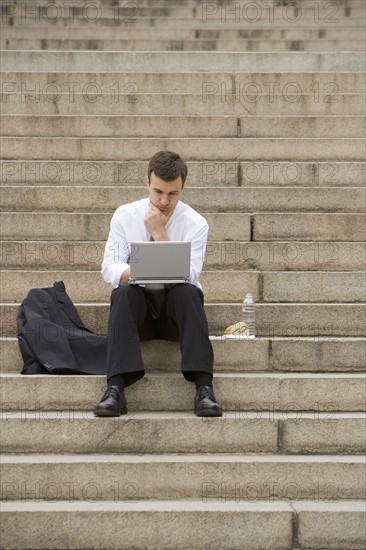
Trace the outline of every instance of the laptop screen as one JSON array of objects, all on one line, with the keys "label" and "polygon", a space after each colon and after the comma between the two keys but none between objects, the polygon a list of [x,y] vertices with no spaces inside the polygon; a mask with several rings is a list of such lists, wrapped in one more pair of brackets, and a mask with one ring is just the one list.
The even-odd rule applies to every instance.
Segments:
[{"label": "laptop screen", "polygon": [[131,243],[130,261],[131,273],[130,284],[161,282],[189,282],[190,268],[191,242],[173,241],[156,241],[152,242],[135,242]]}]

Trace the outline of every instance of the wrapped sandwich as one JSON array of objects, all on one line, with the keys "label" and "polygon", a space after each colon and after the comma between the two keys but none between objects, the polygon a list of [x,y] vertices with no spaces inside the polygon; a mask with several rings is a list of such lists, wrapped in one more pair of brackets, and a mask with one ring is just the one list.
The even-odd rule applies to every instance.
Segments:
[{"label": "wrapped sandwich", "polygon": [[247,324],[243,322],[238,322],[226,328],[224,334],[227,335],[242,337],[249,337],[249,328]]}]

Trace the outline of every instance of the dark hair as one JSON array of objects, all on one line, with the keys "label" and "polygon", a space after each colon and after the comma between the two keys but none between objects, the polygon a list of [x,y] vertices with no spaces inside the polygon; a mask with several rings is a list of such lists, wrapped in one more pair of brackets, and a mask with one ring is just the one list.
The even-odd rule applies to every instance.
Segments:
[{"label": "dark hair", "polygon": [[180,176],[183,184],[182,187],[183,188],[187,175],[187,165],[178,154],[167,150],[157,152],[150,160],[148,167],[148,180],[150,183],[150,178],[152,171],[158,177],[164,181],[168,182],[176,179]]}]

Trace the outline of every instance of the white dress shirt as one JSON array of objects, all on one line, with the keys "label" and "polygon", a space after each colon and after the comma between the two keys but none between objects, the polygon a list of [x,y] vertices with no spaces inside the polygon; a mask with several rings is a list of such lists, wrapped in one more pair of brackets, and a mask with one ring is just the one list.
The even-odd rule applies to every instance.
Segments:
[{"label": "white dress shirt", "polygon": [[[129,267],[130,249],[130,243],[138,241],[149,241],[151,236],[144,225],[144,217],[147,213],[150,201],[149,197],[119,206],[111,219],[109,236],[105,248],[101,272],[104,280],[115,288],[119,285],[121,275]],[[165,231],[171,241],[182,241],[191,242],[191,259],[190,282],[202,290],[199,280],[204,260],[209,227],[204,217],[188,205],[179,200],[172,214],[165,227]]]}]

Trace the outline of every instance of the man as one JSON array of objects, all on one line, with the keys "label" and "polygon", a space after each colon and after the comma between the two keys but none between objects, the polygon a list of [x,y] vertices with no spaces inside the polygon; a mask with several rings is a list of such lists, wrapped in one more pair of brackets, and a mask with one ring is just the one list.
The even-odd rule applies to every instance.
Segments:
[{"label": "man", "polygon": [[[213,352],[209,338],[207,321],[203,305],[205,300],[198,280],[202,269],[208,233],[208,225],[205,219],[189,206],[180,201],[187,174],[187,166],[178,154],[168,151],[160,151],[151,158],[148,166],[147,185],[150,197],[120,206],[113,215],[102,265],[102,274],[105,281],[113,285],[108,331],[107,360],[107,370],[108,388],[94,411],[95,416],[118,416],[128,412],[123,388],[145,376],[139,341],[158,338],[179,341],[182,355],[181,369],[185,379],[196,383],[196,394],[194,402],[194,411],[197,416],[222,416],[222,410],[215,398],[212,386]],[[129,258],[131,241],[191,241],[191,270],[189,283],[166,285],[160,290],[148,285],[144,286],[128,284],[130,273]]]}]

